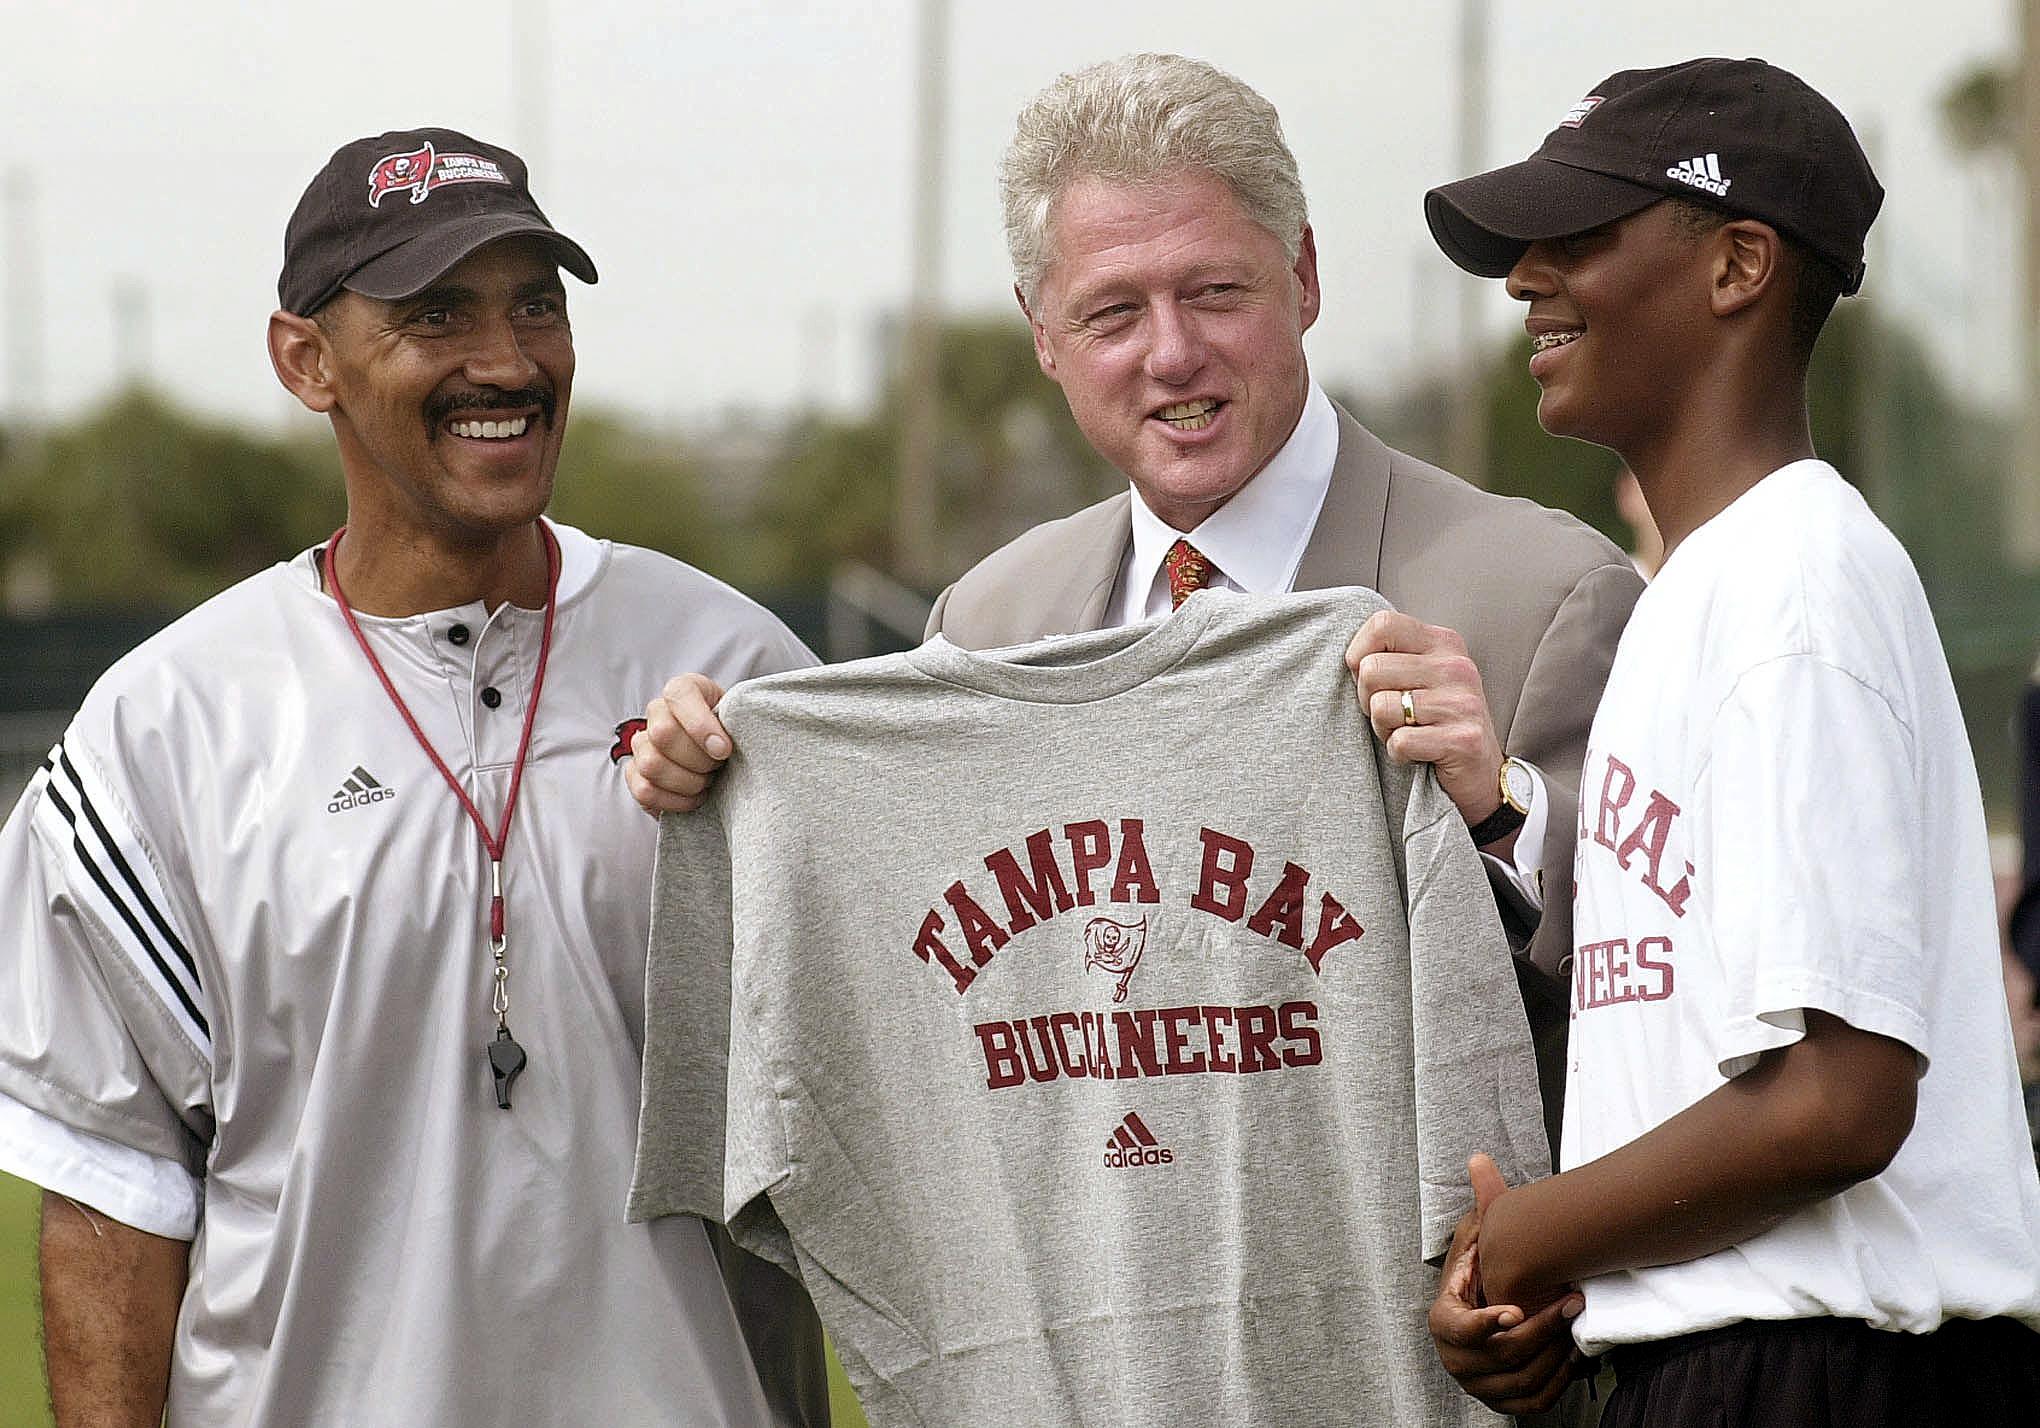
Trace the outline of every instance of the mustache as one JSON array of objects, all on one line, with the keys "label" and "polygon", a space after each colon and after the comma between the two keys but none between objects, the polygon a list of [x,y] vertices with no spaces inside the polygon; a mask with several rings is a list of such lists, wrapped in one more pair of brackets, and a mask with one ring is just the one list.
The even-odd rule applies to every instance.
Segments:
[{"label": "mustache", "polygon": [[556,397],[550,385],[535,385],[520,389],[479,388],[438,393],[428,401],[425,411],[428,427],[437,432],[456,411],[482,411],[523,410],[537,405],[547,426],[553,425],[556,408]]}]

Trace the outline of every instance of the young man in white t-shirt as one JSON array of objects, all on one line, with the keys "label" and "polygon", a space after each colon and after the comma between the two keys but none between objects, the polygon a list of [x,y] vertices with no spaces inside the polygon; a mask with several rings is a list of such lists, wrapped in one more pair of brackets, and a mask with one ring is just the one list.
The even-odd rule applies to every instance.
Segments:
[{"label": "young man in white t-shirt", "polygon": [[1612,76],[1577,104],[1529,160],[1432,191],[1426,214],[1447,255],[1526,301],[1545,430],[1613,448],[1637,475],[1668,554],[1628,625],[1591,735],[1580,800],[1570,1062],[1559,1176],[1508,1190],[1481,1156],[1472,1167],[1482,1207],[1461,1227],[1431,1318],[1440,1354],[1462,1385],[1495,1406],[1522,1411],[1549,1403],[1583,1354],[1609,1353],[1618,1379],[1603,1425],[2030,1423],[2040,1407],[2040,1186],[2025,1139],[2003,995],[1982,806],[1959,706],[1920,583],[1904,550],[1811,444],[1804,392],[1809,352],[1835,300],[1861,284],[1863,241],[1883,194],[1844,117],[1800,80],[1760,61],[1705,60]]}]

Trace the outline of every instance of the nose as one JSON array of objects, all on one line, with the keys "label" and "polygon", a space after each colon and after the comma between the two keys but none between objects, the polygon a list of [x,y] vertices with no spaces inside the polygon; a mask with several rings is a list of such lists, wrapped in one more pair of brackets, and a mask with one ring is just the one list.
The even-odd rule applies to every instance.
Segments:
[{"label": "nose", "polygon": [[510,389],[535,385],[540,369],[523,347],[515,324],[506,317],[483,323],[475,332],[475,339],[465,364],[465,376],[475,384]]},{"label": "nose", "polygon": [[1554,246],[1551,240],[1540,240],[1530,244],[1518,259],[1505,279],[1505,289],[1510,297],[1525,302],[1553,295],[1557,289],[1553,264]]},{"label": "nose", "polygon": [[1169,386],[1180,386],[1190,381],[1201,369],[1203,361],[1203,343],[1194,317],[1175,302],[1158,302],[1150,310],[1150,334],[1145,366],[1148,373],[1154,380]]}]

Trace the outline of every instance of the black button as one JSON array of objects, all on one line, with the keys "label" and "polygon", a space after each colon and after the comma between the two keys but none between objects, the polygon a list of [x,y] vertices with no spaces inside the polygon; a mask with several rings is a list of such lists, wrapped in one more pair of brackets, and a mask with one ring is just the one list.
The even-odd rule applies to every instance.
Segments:
[{"label": "black button", "polygon": [[456,623],[447,630],[446,635],[450,642],[458,646],[463,646],[467,644],[470,638],[470,629],[464,624]]},{"label": "black button", "polygon": [[480,696],[483,704],[488,708],[493,710],[499,707],[502,701],[502,696],[495,687],[491,686],[483,689]]}]

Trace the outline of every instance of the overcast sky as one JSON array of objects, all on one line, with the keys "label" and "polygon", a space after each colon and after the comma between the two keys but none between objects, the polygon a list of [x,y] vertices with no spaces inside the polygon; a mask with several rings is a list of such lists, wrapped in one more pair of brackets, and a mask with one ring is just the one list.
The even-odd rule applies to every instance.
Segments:
[{"label": "overcast sky", "polygon": [[[0,0],[0,168],[28,187],[31,244],[0,227],[0,409],[66,414],[106,393],[118,366],[116,291],[144,294],[128,351],[157,384],[202,409],[274,423],[291,417],[262,352],[286,217],[310,175],[340,143],[392,127],[445,124],[526,152],[540,203],[598,262],[601,285],[571,293],[581,363],[576,398],[690,425],[732,406],[859,405],[872,389],[879,318],[905,302],[915,50],[915,2],[523,0],[543,32],[543,117],[519,110],[511,3],[358,0],[336,5]],[[1457,3],[1383,0],[1031,0],[1013,5],[952,0],[942,301],[956,311],[1012,311],[992,176],[1017,108],[1060,71],[1131,49],[1175,49],[1227,67],[1275,101],[1300,162],[1318,238],[1325,314],[1308,341],[1313,370],[1330,383],[1379,390],[1450,357],[1460,276],[1431,245],[1420,214],[1423,190],[1456,174],[1453,140]],[[1890,195],[1874,238],[1868,291],[1903,308],[1958,383],[1989,397],[2007,389],[2014,227],[2006,178],[1958,161],[1941,139],[1936,101],[1952,79],[2012,45],[2012,0],[1944,0],[1930,7],[1866,0],[1631,0],[1588,5],[1491,0],[1489,166],[1521,157],[1605,73],[1705,54],[1759,55],[1807,77],[1856,122]],[[27,332],[41,352],[39,394],[12,359]],[[1513,319],[1498,289],[1487,298],[1496,335]],[[23,316],[23,267],[41,278]]]}]

